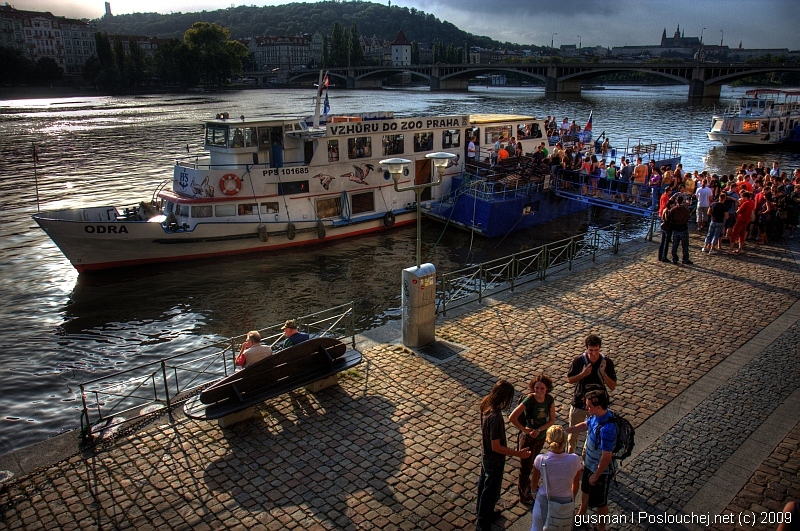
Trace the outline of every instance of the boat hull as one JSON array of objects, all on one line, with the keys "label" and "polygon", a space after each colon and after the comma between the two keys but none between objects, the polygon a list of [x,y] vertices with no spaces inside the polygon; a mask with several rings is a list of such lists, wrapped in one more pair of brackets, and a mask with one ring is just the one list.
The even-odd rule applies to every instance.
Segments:
[{"label": "boat hull", "polygon": [[[383,213],[345,223],[324,222],[324,231],[320,231],[317,222],[296,222],[294,239],[288,239],[286,223],[267,224],[267,241],[262,241],[259,234],[259,223],[243,222],[198,223],[192,230],[168,230],[163,224],[144,221],[115,221],[101,222],[70,219],[67,214],[41,212],[32,216],[79,272],[93,271],[121,267],[268,251],[312,245],[388,229]],[[414,212],[396,213],[393,227],[414,222]]]},{"label": "boat hull", "polygon": [[[469,230],[488,238],[497,238],[547,222],[557,218],[570,215],[588,208],[588,204],[559,197],[551,190],[534,190],[529,193],[519,193],[511,194],[507,197],[494,197],[489,200],[466,194],[458,196],[455,200],[435,203],[424,209],[423,213],[428,217],[443,222],[448,223],[465,230]],[[461,184],[461,178],[454,178],[453,185],[456,190]]]}]

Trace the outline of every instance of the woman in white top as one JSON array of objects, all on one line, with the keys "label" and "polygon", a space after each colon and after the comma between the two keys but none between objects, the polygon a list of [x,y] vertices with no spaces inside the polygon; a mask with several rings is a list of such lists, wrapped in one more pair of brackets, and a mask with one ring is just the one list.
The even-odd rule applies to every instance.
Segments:
[{"label": "woman in white top", "polygon": [[[542,531],[547,517],[548,497],[547,485],[550,489],[549,496],[552,501],[566,503],[575,499],[580,483],[582,467],[580,457],[575,454],[565,452],[567,440],[567,435],[561,426],[553,425],[546,432],[546,446],[550,449],[547,453],[536,456],[531,481],[531,491],[538,489],[532,515],[532,524],[531,531]],[[539,485],[541,475],[542,461],[546,462],[547,486],[544,481]]]}]

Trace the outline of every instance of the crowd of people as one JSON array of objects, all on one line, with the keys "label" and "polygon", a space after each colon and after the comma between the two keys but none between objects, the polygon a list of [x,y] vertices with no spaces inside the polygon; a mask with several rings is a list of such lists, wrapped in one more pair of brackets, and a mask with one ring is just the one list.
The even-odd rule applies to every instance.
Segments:
[{"label": "crowd of people", "polygon": [[[557,424],[555,401],[551,394],[552,380],[542,373],[531,380],[528,389],[510,415],[509,420],[519,433],[516,449],[509,446],[502,412],[511,406],[515,393],[513,385],[505,380],[498,381],[481,403],[482,460],[478,488],[476,530],[488,531],[501,514],[495,507],[499,500],[506,456],[520,457],[518,489],[520,502],[532,507],[532,531],[543,531],[546,522],[553,526],[557,515],[551,513],[557,508],[567,507],[568,521],[562,524],[572,527],[575,499],[579,490],[582,494],[577,514],[583,518],[591,508],[599,515],[608,515],[608,495],[615,468],[612,455],[618,435],[612,412],[609,408],[609,393],[617,387],[617,377],[613,361],[601,353],[602,339],[591,333],[584,341],[585,351],[574,359],[565,373],[566,382],[574,386],[567,427]],[[575,453],[579,432],[587,432],[582,456]],[[603,531],[605,527],[601,520],[598,530]],[[548,452],[540,453],[546,447]]]},{"label": "crowd of people", "polygon": [[[672,172],[671,179],[654,190],[660,195],[658,213],[661,220],[662,237],[658,257],[663,262],[677,262],[678,244],[681,248],[683,263],[690,264],[688,244],[689,222],[696,222],[697,231],[706,236],[700,251],[712,254],[720,253],[741,254],[745,252],[745,241],[750,240],[761,245],[784,238],[793,238],[800,219],[800,169],[795,169],[791,176],[779,168],[776,161],[768,171],[762,161],[756,164],[744,164],[733,174],[686,173]],[[726,239],[729,246],[724,250],[722,246]]]}]

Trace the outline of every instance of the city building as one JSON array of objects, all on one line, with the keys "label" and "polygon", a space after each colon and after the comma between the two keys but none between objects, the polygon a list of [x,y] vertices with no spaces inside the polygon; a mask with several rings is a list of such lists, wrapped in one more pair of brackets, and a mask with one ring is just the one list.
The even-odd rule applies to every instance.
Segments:
[{"label": "city building", "polygon": [[307,34],[292,36],[260,36],[252,37],[246,44],[258,70],[277,70],[286,71],[304,68],[311,64],[320,64],[323,40],[319,32],[313,35]]},{"label": "city building", "polygon": [[60,18],[60,23],[64,45],[65,67],[66,76],[73,77],[81,76],[83,72],[83,68],[86,62],[91,56],[96,55],[96,46],[95,35],[97,31],[95,23],[82,20]]},{"label": "city building", "polygon": [[391,66],[406,66],[411,65],[411,44],[407,39],[402,30],[400,30],[397,36],[391,44]]}]

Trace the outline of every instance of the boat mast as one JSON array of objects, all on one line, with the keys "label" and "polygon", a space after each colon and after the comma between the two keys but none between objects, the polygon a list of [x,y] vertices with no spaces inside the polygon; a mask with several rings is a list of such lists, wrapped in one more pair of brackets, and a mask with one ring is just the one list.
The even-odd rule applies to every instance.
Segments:
[{"label": "boat mast", "polygon": [[324,78],[327,76],[327,72],[320,70],[319,75],[319,80],[317,85],[317,91],[315,103],[315,109],[313,117],[313,129],[319,129],[320,111],[321,98],[324,87],[323,82]]}]

